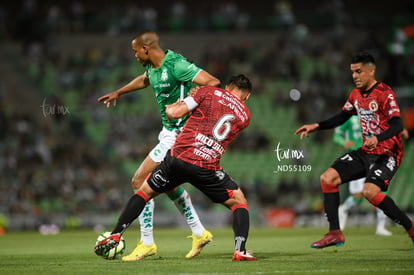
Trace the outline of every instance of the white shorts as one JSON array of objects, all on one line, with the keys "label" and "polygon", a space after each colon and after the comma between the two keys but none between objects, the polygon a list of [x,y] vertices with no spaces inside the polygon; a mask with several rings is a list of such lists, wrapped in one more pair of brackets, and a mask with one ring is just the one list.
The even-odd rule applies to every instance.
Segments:
[{"label": "white shorts", "polygon": [[172,130],[171,131],[163,127],[163,128],[159,134],[158,138],[159,142],[151,151],[149,155],[154,162],[160,163],[165,157],[167,152],[171,148],[175,141],[180,131],[180,129]]},{"label": "white shorts", "polygon": [[363,190],[363,188],[365,181],[366,178],[359,178],[361,179],[354,180],[349,182],[349,192],[352,194],[361,193]]}]

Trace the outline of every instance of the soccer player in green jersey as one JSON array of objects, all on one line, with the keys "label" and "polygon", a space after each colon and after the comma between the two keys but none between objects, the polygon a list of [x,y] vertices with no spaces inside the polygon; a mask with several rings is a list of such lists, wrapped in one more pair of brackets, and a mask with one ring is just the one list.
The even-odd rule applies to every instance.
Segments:
[{"label": "soccer player in green jersey", "polygon": [[[342,146],[349,151],[359,149],[362,145],[362,135],[361,128],[358,116],[354,115],[343,124],[335,129],[333,140],[335,143]],[[363,188],[365,181],[365,177],[355,180],[349,182],[349,190],[350,194],[346,200],[338,208],[339,220],[341,231],[345,228],[349,210],[360,204],[363,198]],[[393,234],[385,228],[386,220],[386,216],[382,210],[377,207],[377,219],[376,234],[382,236],[389,236]]]},{"label": "soccer player in green jersey", "polygon": [[[143,31],[132,42],[132,48],[138,61],[146,68],[145,72],[121,88],[99,98],[98,102],[103,102],[109,108],[112,102],[115,107],[118,98],[127,93],[145,88],[150,85],[154,90],[161,113],[163,127],[158,137],[159,142],[148,155],[137,170],[132,180],[132,185],[135,192],[139,189],[149,174],[164,158],[167,152],[172,146],[178,134],[189,116],[176,120],[169,121],[166,115],[166,105],[172,104],[179,99],[183,99],[192,88],[194,84],[202,86],[206,85],[220,87],[220,80],[195,65],[182,56],[170,50],[165,51],[161,48],[159,37],[154,31]],[[183,215],[192,231],[192,248],[185,257],[192,258],[198,255],[204,246],[212,240],[212,234],[204,228],[192,204],[189,194],[180,186],[168,193],[169,198],[174,201],[175,205]],[[150,200],[139,217],[141,233],[141,239],[132,253],[122,258],[123,261],[135,261],[153,255],[157,252],[157,247],[153,239],[153,219],[154,201]]]}]

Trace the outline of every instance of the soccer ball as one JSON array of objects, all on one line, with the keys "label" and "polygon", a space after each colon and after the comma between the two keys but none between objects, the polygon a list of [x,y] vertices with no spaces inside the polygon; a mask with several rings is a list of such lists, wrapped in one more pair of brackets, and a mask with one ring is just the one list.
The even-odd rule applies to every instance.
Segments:
[{"label": "soccer ball", "polygon": [[[121,256],[125,251],[126,245],[126,243],[123,237],[121,235],[121,238],[119,244],[115,247],[111,249],[107,252],[102,255],[105,259],[109,259],[111,260]],[[97,239],[96,244],[100,241],[110,236],[111,234],[112,233],[108,231],[100,234]]]}]

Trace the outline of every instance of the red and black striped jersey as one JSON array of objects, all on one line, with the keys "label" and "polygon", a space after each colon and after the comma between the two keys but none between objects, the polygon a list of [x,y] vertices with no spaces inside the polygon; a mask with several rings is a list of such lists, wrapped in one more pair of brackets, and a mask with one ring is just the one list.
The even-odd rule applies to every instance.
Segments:
[{"label": "red and black striped jersey", "polygon": [[221,170],[220,159],[230,142],[244,129],[249,125],[251,115],[246,105],[234,94],[226,90],[210,86],[205,86],[200,88],[193,97],[197,105],[175,142],[171,150],[171,155],[184,161],[210,170]]},{"label": "red and black striped jersey", "polygon": [[[393,117],[400,117],[400,110],[395,98],[395,94],[389,86],[378,81],[369,91],[361,91],[360,89],[354,88],[344,106],[343,105],[343,110],[352,114],[357,114],[359,117],[364,143],[366,139],[383,132],[389,128],[389,120]],[[399,165],[403,155],[403,146],[401,134],[388,139],[379,142],[376,148],[372,151],[370,151],[364,147],[361,148],[369,154],[385,154],[390,156],[394,156],[397,160],[397,165]]]}]

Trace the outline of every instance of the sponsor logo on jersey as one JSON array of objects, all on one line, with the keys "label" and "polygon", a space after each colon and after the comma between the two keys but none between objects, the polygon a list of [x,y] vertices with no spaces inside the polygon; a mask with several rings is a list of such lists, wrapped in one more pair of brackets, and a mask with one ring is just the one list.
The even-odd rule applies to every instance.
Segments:
[{"label": "sponsor logo on jersey", "polygon": [[164,68],[161,74],[161,79],[162,81],[166,81],[168,78],[168,72],[166,68]]},{"label": "sponsor logo on jersey", "polygon": [[361,124],[361,128],[363,135],[367,138],[380,133],[380,128],[379,126],[380,122],[380,118],[378,114],[375,113],[378,109],[378,105],[376,101],[372,100],[370,103],[366,104],[361,103],[362,107],[359,106],[358,100],[355,100],[354,105],[357,111]]},{"label": "sponsor logo on jersey", "polygon": [[225,150],[224,151],[224,147],[217,142],[210,138],[200,133],[198,133],[195,139],[210,148],[216,150],[219,154],[223,154]]},{"label": "sponsor logo on jersey", "polygon": [[376,114],[374,110],[368,110],[361,108],[357,108],[358,114],[359,118],[360,116],[361,128],[362,132],[365,137],[370,137],[376,134],[380,134],[379,122],[380,124],[380,119],[378,114]]},{"label": "sponsor logo on jersey", "polygon": [[201,157],[207,160],[210,160],[211,158],[211,156],[203,152],[202,151],[195,148],[194,149],[193,153],[197,156]]},{"label": "sponsor logo on jersey", "polygon": [[214,94],[219,97],[221,97],[221,98],[218,102],[223,105],[228,107],[229,108],[244,122],[248,119],[248,116],[246,112],[242,103],[235,98],[227,94],[220,92],[222,91],[215,90]]}]

